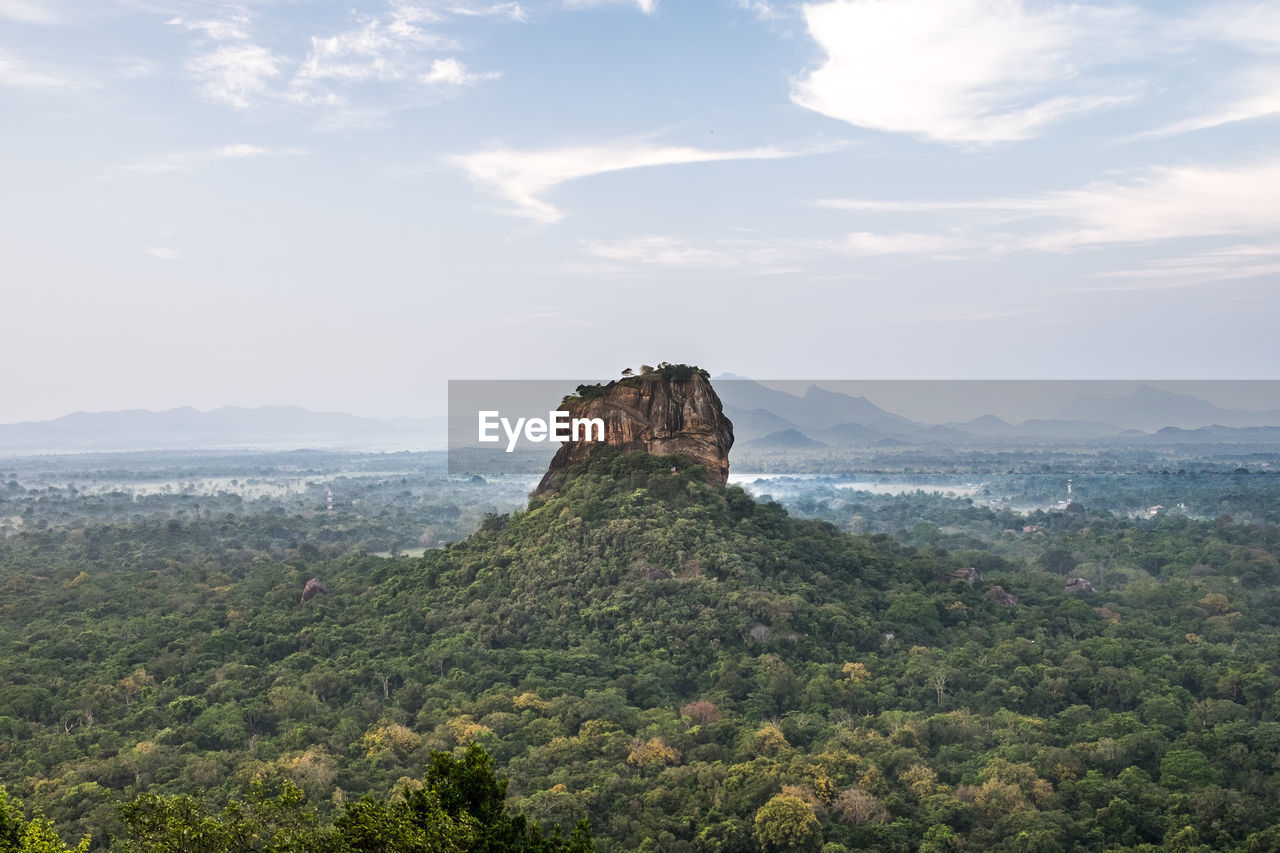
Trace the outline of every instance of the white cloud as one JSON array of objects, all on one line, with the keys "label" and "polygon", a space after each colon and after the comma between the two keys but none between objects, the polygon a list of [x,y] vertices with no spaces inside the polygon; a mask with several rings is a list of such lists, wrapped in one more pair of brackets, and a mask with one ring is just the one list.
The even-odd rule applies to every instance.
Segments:
[{"label": "white cloud", "polygon": [[[322,127],[383,126],[387,116],[425,94],[427,100],[440,98],[439,86],[464,87],[499,76],[496,72],[472,72],[459,59],[439,56],[441,51],[457,49],[457,44],[439,31],[450,19],[489,18],[526,19],[520,3],[420,2],[392,0],[377,16],[352,12],[355,22],[340,30],[311,35],[301,60],[276,50],[254,34],[249,15],[243,12],[205,17],[171,17],[169,25],[193,34],[205,50],[187,63],[188,72],[200,81],[200,93],[207,99],[244,110],[260,101],[283,102],[320,113]],[[399,103],[388,103],[368,88],[356,104],[354,90],[364,84],[387,84],[385,91],[399,95]]]},{"label": "white cloud", "polygon": [[215,41],[234,40],[245,40],[249,39],[248,24],[248,17],[241,15],[236,15],[226,19],[211,19],[189,20],[179,17],[175,17],[168,21],[169,25],[179,27],[185,30],[201,32]]},{"label": "white cloud", "polygon": [[571,9],[586,8],[624,3],[635,6],[644,14],[651,15],[656,12],[658,5],[658,0],[564,0],[564,7]]},{"label": "white cloud", "polygon": [[1163,126],[1138,137],[1165,137],[1280,114],[1280,6],[1273,2],[1235,2],[1213,4],[1193,15],[1170,26],[1171,40],[1197,47],[1211,41],[1227,46],[1233,51],[1238,64],[1216,72],[1203,86],[1206,103],[1194,115]]},{"label": "white cloud", "polygon": [[0,51],[0,86],[33,89],[77,89],[92,88],[96,84],[77,74],[60,69],[34,65],[16,56]]},{"label": "white cloud", "polygon": [[180,257],[179,251],[170,248],[158,247],[145,248],[145,253],[150,256],[163,260],[174,260]]},{"label": "white cloud", "polygon": [[157,174],[189,171],[203,164],[221,161],[265,158],[298,157],[306,155],[306,150],[300,148],[274,149],[241,143],[236,143],[218,147],[165,155],[117,167],[118,171],[146,174]]},{"label": "white cloud", "polygon": [[1067,250],[1094,245],[1149,242],[1192,237],[1264,233],[1280,229],[1280,160],[1233,168],[1190,166],[1154,168],[1135,181],[1098,183],[1082,189],[1048,194],[1039,199],[1040,213],[1065,218],[1069,226],[1046,233],[1030,241],[1034,247],[1055,250]]},{"label": "white cloud", "polygon": [[[486,6],[459,5],[439,7],[394,3],[390,14],[365,20],[359,27],[332,36],[312,37],[311,50],[295,74],[287,97],[295,102],[332,106],[330,123],[339,125],[366,124],[370,110],[353,108],[330,88],[370,82],[462,87],[500,76],[494,72],[478,73],[470,71],[460,60],[452,57],[430,57],[429,53],[456,47],[452,41],[432,31],[423,28],[423,24],[437,24],[450,16],[523,18],[523,12],[517,4]],[[380,122],[385,120],[386,110],[373,110]]]},{"label": "white cloud", "polygon": [[237,44],[224,46],[194,58],[187,65],[188,71],[201,81],[200,92],[207,99],[241,109],[247,109],[251,104],[251,100],[265,92],[269,81],[281,73],[281,61],[268,48],[254,44]]},{"label": "white cloud", "polygon": [[735,0],[735,5],[742,9],[751,13],[757,20],[764,21],[768,21],[775,20],[780,17],[780,13],[774,8],[768,0]]},{"label": "white cloud", "polygon": [[345,81],[379,80],[386,81],[401,79],[407,75],[405,55],[409,50],[441,46],[447,43],[422,31],[408,21],[386,23],[378,19],[374,19],[360,28],[328,37],[312,37],[311,50],[296,75],[303,80],[318,80],[331,79]]},{"label": "white cloud", "polygon": [[799,105],[861,127],[914,134],[927,139],[951,143],[984,144],[1014,141],[1035,136],[1047,125],[1063,117],[1121,103],[1130,97],[1112,83],[1103,86],[1084,72],[1109,60],[1117,52],[1115,45],[1136,17],[1129,9],[1015,0],[833,0],[803,7],[809,33],[826,54],[824,63],[795,84],[791,98]]},{"label": "white cloud", "polygon": [[1236,245],[1194,254],[1156,260],[1139,267],[1115,270],[1096,274],[1093,278],[1109,280],[1106,285],[1074,288],[1074,292],[1109,291],[1141,291],[1173,289],[1217,282],[1280,275],[1280,243]]},{"label": "white cloud", "polygon": [[893,255],[900,254],[941,256],[973,248],[973,239],[964,235],[941,233],[915,233],[907,232],[889,233],[856,232],[846,235],[840,247],[848,253],[861,256]]},{"label": "white cloud", "polygon": [[1213,40],[1262,52],[1280,52],[1280,10],[1272,0],[1245,0],[1245,2],[1221,2],[1207,4],[1196,13],[1175,23],[1172,34],[1185,40]]},{"label": "white cloud", "polygon": [[462,62],[454,58],[436,59],[428,70],[421,78],[423,83],[432,84],[441,84],[457,86],[467,86],[483,80],[493,79],[499,76],[496,72],[476,73],[469,71]]},{"label": "white cloud", "polygon": [[51,24],[59,23],[61,19],[47,4],[30,0],[0,0],[0,16],[24,23]]},{"label": "white cloud", "polygon": [[646,235],[637,237],[611,241],[583,241],[580,245],[586,254],[608,261],[631,265],[694,269],[735,269],[750,268],[755,274],[772,274],[791,260],[794,247],[780,241],[742,240],[715,240],[707,245],[698,245],[682,237],[667,235]]},{"label": "white cloud", "polygon": [[1229,167],[1184,166],[1151,168],[1130,179],[1098,182],[1082,188],[1023,196],[962,201],[878,201],[862,199],[824,200],[821,206],[865,214],[931,214],[951,219],[935,232],[884,233],[858,232],[846,241],[853,250],[873,254],[944,254],[964,250],[989,254],[1016,251],[1072,252],[1095,247],[1123,244],[1152,244],[1170,240],[1280,233],[1280,159],[1241,166]]},{"label": "white cloud", "polygon": [[1176,121],[1140,135],[1136,138],[1167,137],[1280,114],[1280,66],[1252,68],[1237,74],[1234,79],[1219,88],[1223,90],[1214,99],[1216,104],[1191,117]]},{"label": "white cloud", "polygon": [[575,179],[621,170],[646,167],[748,159],[776,159],[793,156],[793,153],[770,147],[733,150],[714,150],[677,146],[658,146],[641,143],[621,143],[616,145],[578,146],[534,150],[516,150],[508,148],[495,148],[464,155],[448,156],[445,161],[464,171],[478,188],[513,204],[508,213],[550,223],[562,220],[563,214],[540,196],[559,185]]}]

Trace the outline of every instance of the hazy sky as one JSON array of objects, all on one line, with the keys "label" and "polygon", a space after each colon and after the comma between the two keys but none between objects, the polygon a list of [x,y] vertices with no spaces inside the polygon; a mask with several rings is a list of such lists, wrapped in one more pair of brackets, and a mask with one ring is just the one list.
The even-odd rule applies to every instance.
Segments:
[{"label": "hazy sky", "polygon": [[73,410],[281,403],[374,415],[439,413],[447,378],[593,376],[667,359],[760,378],[1276,378],[1280,352],[1280,3],[1260,2],[1061,3],[1050,0],[665,0],[524,2],[64,0],[0,0],[0,360],[0,422],[57,416]]}]

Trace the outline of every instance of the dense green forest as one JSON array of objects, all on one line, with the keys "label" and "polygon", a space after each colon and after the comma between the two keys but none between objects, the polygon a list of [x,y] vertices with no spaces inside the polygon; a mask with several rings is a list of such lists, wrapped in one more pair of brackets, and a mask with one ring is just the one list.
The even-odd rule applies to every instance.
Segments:
[{"label": "dense green forest", "polygon": [[[1035,534],[1014,536],[1005,552],[944,523],[908,531],[909,542],[883,534],[851,535],[825,520],[797,518],[734,487],[708,487],[702,470],[642,454],[599,454],[521,512],[487,517],[472,537],[414,559],[327,553],[304,539],[254,549],[241,526],[260,522],[213,514],[25,529],[0,540],[0,782],[50,819],[68,845],[88,834],[91,850],[138,843],[137,809],[146,802],[199,804],[209,814],[269,791],[298,791],[318,828],[334,831],[366,793],[387,808],[418,788],[441,753],[463,757],[479,745],[509,779],[508,811],[547,831],[588,820],[599,851],[916,850],[1280,850],[1280,721],[1277,717],[1280,527],[1178,516],[1133,519],[1076,506],[1044,515]],[[302,602],[303,587],[314,576],[329,590]],[[1093,584],[1067,593],[1066,581],[1079,575]],[[971,530],[1006,520],[980,516]]]}]

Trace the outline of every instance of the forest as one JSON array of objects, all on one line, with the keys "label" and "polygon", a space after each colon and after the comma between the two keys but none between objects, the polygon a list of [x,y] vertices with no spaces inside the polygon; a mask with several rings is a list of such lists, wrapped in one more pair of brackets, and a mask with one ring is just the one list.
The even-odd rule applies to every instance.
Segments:
[{"label": "forest", "polygon": [[[477,826],[519,826],[520,844],[608,851],[1280,850],[1280,720],[1277,716],[1280,543],[1269,474],[1203,475],[1195,511],[1138,516],[1081,501],[1023,516],[940,495],[809,494],[783,498],[790,508],[737,487],[708,486],[704,471],[674,458],[599,453],[518,511],[478,513],[489,497],[452,503],[478,527],[409,558],[373,554],[370,517],[395,527],[399,500],[406,525],[440,500],[384,478],[385,500],[325,511],[323,488],[256,512],[174,494],[129,501],[128,513],[92,510],[105,497],[62,486],[30,490],[11,479],[5,514],[19,518],[0,542],[0,781],[6,788],[0,846],[39,849],[162,850],[195,825],[229,849],[290,849],[289,844],[389,850],[481,849]],[[455,767],[471,766],[490,794],[460,806],[449,785]],[[328,590],[302,600],[312,577]],[[352,841],[362,818],[377,832]]]}]

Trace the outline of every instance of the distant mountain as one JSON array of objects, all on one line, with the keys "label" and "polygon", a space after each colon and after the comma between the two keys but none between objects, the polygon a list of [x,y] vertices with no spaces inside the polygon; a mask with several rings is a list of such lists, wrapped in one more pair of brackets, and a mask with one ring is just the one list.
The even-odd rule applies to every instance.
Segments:
[{"label": "distant mountain", "polygon": [[769,411],[762,409],[746,409],[725,405],[722,411],[733,423],[736,440],[740,442],[746,442],[778,432],[799,429],[796,425]]},{"label": "distant mountain", "polygon": [[828,444],[841,447],[862,446],[878,441],[886,437],[883,433],[859,423],[844,423],[824,430],[816,431],[815,435]]},{"label": "distant mountain", "polygon": [[825,443],[814,439],[795,429],[787,429],[747,441],[746,446],[755,449],[814,449],[828,447]]},{"label": "distant mountain", "polygon": [[809,385],[801,396],[768,387],[752,380],[740,379],[717,379],[716,390],[724,404],[726,413],[735,410],[745,411],[764,410],[789,423],[791,427],[808,430],[829,428],[844,423],[867,423],[879,421],[910,423],[907,419],[881,408],[863,397],[855,397]]},{"label": "distant mountain", "polygon": [[315,412],[292,406],[269,406],[250,408],[229,406],[205,412],[188,407],[164,411],[132,410],[105,412],[76,412],[54,420],[0,424],[0,452],[67,452],[168,449],[203,449],[244,447],[301,448],[323,447],[374,450],[431,449],[445,445],[445,418],[367,418],[345,413]]},{"label": "distant mountain", "polygon": [[991,437],[1009,437],[1017,435],[1017,428],[1011,424],[994,415],[985,415],[966,422],[954,422],[943,425],[976,436]]},{"label": "distant mountain", "polygon": [[1082,396],[1063,409],[1059,416],[1064,419],[1108,422],[1126,428],[1152,431],[1167,427],[1191,429],[1214,425],[1237,427],[1280,426],[1280,410],[1256,411],[1225,409],[1190,395],[1176,393],[1142,384],[1127,395],[1109,398],[1093,395]]}]

